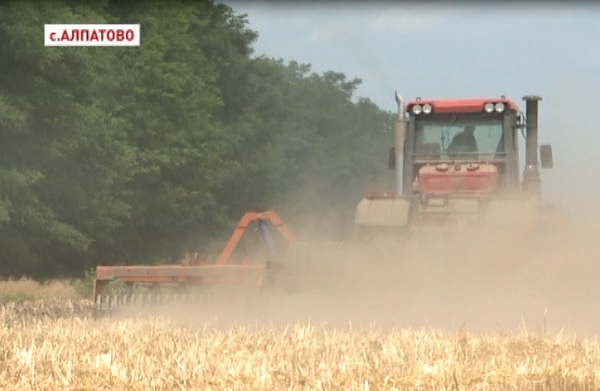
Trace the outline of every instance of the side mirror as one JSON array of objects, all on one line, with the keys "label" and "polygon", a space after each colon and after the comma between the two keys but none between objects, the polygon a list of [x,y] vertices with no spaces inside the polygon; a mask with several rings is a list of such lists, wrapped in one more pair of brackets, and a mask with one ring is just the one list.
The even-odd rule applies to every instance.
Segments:
[{"label": "side mirror", "polygon": [[540,156],[541,164],[542,168],[546,169],[550,169],[553,168],[553,161],[552,150],[551,145],[545,144],[547,145],[541,145],[539,146],[540,152]]},{"label": "side mirror", "polygon": [[396,160],[395,147],[391,147],[390,149],[388,161],[388,167],[390,170],[394,170],[396,167]]}]

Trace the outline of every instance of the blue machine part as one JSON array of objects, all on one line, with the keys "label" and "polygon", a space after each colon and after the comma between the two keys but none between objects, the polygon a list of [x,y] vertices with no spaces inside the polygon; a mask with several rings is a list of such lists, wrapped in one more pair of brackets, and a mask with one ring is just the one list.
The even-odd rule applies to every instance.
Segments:
[{"label": "blue machine part", "polygon": [[275,257],[275,247],[272,236],[267,223],[265,220],[260,220],[259,223],[259,228],[263,237],[264,240],[267,247],[269,262],[273,261]]}]

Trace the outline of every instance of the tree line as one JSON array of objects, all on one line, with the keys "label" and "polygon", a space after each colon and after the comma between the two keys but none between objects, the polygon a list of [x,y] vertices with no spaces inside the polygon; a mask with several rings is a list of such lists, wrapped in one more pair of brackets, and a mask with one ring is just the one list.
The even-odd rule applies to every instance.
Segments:
[{"label": "tree line", "polygon": [[[354,96],[360,81],[334,71],[316,74],[308,64],[254,55],[253,46],[258,34],[249,28],[248,16],[236,14],[230,7],[210,1],[130,2],[111,1],[87,2],[59,0],[51,2],[4,2],[0,7],[0,276],[30,275],[40,277],[79,275],[95,265],[174,262],[186,252],[207,251],[220,247],[244,210],[276,209],[292,228],[340,236],[351,227],[355,206],[367,188],[386,185],[390,177],[385,168],[393,116],[367,99]],[[140,23],[141,43],[139,47],[44,47],[43,32],[45,23]]]}]

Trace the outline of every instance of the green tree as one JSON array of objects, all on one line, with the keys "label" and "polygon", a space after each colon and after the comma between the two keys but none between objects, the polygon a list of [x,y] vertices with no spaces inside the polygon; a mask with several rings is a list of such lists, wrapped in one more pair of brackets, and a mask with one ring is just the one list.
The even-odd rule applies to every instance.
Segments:
[{"label": "green tree", "polygon": [[0,237],[0,246],[3,250],[0,261],[2,274],[33,273],[41,275],[70,273],[82,270],[90,265],[95,237],[120,222],[127,214],[126,205],[113,193],[119,188],[123,159],[113,159],[121,154],[122,146],[115,143],[111,128],[104,125],[111,120],[93,102],[102,86],[97,74],[110,70],[110,60],[94,55],[92,48],[45,48],[42,40],[44,23],[103,22],[103,17],[90,7],[82,6],[72,7],[65,3],[10,2],[2,5],[0,16],[0,53],[0,102],[0,145],[0,193],[5,209]]},{"label": "green tree", "polygon": [[[235,14],[230,7],[210,1],[135,2],[105,1],[88,3],[60,0],[56,2],[6,2],[0,5],[0,244],[0,275],[32,274],[40,277],[81,273],[96,263],[174,262],[183,252],[209,248],[225,236],[244,210],[276,208],[295,226],[319,226],[322,231],[335,233],[352,225],[353,209],[367,186],[387,183],[385,163],[393,118],[369,101],[353,96],[360,81],[333,71],[319,75],[311,72],[309,65],[252,55],[252,45],[258,35],[248,27],[247,16]],[[142,45],[132,48],[72,47],[43,47],[44,23],[140,23]]]},{"label": "green tree", "polygon": [[366,98],[353,102],[355,89],[360,83],[359,79],[348,80],[342,73],[328,72],[322,75],[311,73],[309,65],[292,62],[286,64],[281,60],[260,57],[255,59],[247,66],[246,79],[237,94],[248,94],[246,104],[230,116],[228,124],[229,138],[234,144],[237,157],[245,163],[239,166],[238,174],[232,177],[219,198],[239,214],[245,209],[259,209],[274,207],[281,211],[293,221],[309,226],[322,226],[322,230],[341,234],[352,227],[355,206],[367,186],[387,186],[389,177],[385,167],[393,116],[379,109]]},{"label": "green tree", "polygon": [[122,22],[133,21],[140,23],[143,34],[143,43],[138,50],[121,52],[121,62],[127,65],[118,90],[119,102],[113,113],[126,122],[128,142],[137,148],[137,166],[129,187],[132,197],[131,221],[120,232],[120,246],[116,246],[107,258],[126,259],[131,262],[151,262],[177,259],[186,249],[200,244],[221,228],[227,220],[227,207],[215,194],[234,173],[237,163],[231,143],[220,123],[228,105],[221,90],[234,72],[231,68],[247,58],[254,35],[245,29],[243,21],[234,16],[229,8],[209,2],[152,3],[142,7],[133,7],[116,2],[110,5],[112,15]]}]

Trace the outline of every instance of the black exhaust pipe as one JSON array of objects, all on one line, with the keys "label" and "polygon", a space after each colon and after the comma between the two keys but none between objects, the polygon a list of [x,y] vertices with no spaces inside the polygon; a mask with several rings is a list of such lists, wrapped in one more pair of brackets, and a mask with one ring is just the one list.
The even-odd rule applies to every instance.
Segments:
[{"label": "black exhaust pipe", "polygon": [[538,165],[538,103],[543,98],[533,95],[529,95],[522,98],[526,103],[526,160],[523,177],[522,191],[534,195],[540,195],[541,191],[541,183]]}]

